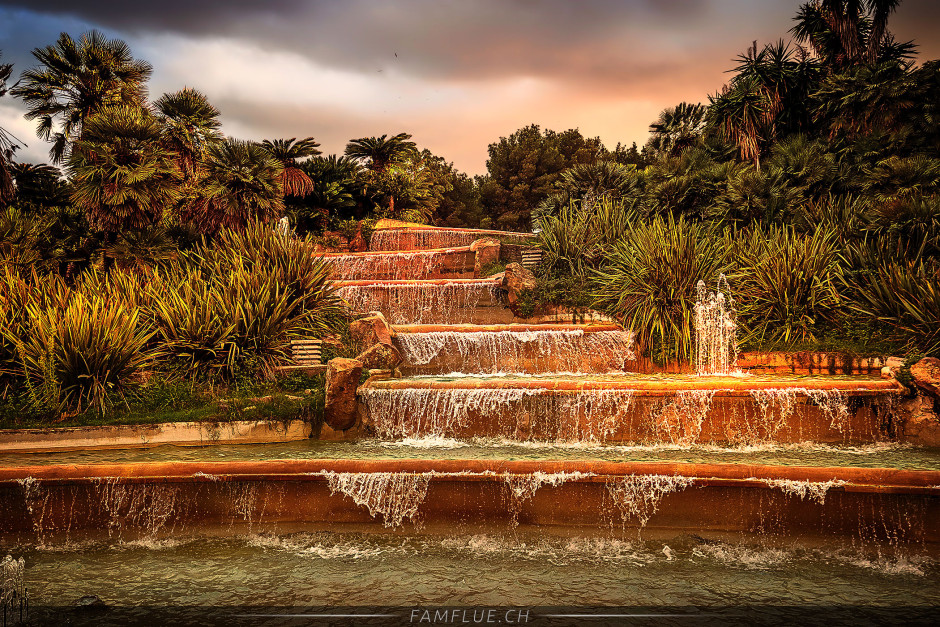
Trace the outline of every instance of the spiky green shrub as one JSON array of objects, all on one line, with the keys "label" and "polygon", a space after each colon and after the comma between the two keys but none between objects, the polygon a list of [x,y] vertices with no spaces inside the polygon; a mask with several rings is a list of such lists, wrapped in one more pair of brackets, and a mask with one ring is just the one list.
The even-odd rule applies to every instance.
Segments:
[{"label": "spiky green shrub", "polygon": [[148,286],[147,292],[151,305],[150,311],[157,334],[156,338],[161,349],[172,363],[172,367],[178,368],[195,377],[213,378],[232,363],[232,356],[228,353],[235,327],[231,314],[215,285],[205,279],[199,271],[175,267]]},{"label": "spiky green shrub", "polygon": [[753,341],[759,344],[765,341],[788,343],[816,341],[821,324],[833,321],[839,312],[839,301],[835,283],[841,273],[837,232],[833,228],[820,227],[810,234],[802,234],[789,227],[756,227],[741,234],[736,243],[734,255],[738,270],[732,280],[738,294],[739,312],[747,330],[745,341]]},{"label": "spiky green shrub", "polygon": [[313,256],[310,242],[282,237],[270,228],[256,223],[241,232],[223,230],[213,244],[204,244],[172,266],[163,279],[153,282],[149,289],[160,346],[176,364],[196,375],[231,379],[246,375],[273,376],[275,367],[287,360],[291,339],[304,336],[319,337],[343,320],[343,311],[329,278],[329,267],[318,257]]},{"label": "spiky green shrub", "polygon": [[854,265],[862,269],[841,277],[849,309],[865,316],[870,316],[886,324],[895,339],[906,344],[910,351],[936,355],[940,354],[940,267],[934,262],[891,257],[873,249],[861,247],[854,252]]},{"label": "spiky green shrub", "polygon": [[21,381],[34,410],[48,413],[80,412],[90,408],[102,412],[116,400],[120,400],[131,378],[153,356],[145,349],[153,331],[140,322],[137,308],[120,299],[109,298],[107,293],[80,289],[71,291],[58,279],[33,277],[35,284],[14,275],[7,270],[2,277],[3,311],[0,327],[3,349],[4,374]]},{"label": "spiky green shrub", "polygon": [[201,259],[205,271],[216,275],[243,270],[254,275],[269,276],[272,283],[283,290],[290,305],[290,317],[301,319],[302,333],[316,338],[330,330],[343,319],[344,313],[330,278],[330,266],[314,253],[311,239],[285,238],[269,227],[257,222],[240,231],[222,230],[213,246],[203,246],[195,255]]},{"label": "spiky green shrub", "polygon": [[543,250],[544,266],[557,271],[562,270],[580,276],[585,273],[585,268],[597,265],[603,258],[604,252],[616,243],[629,228],[638,215],[634,202],[625,200],[613,200],[609,197],[604,197],[589,206],[576,200],[563,206],[553,215],[545,215],[540,220],[541,230],[538,237],[538,245]]},{"label": "spiky green shrub", "polygon": [[621,320],[637,334],[638,341],[663,362],[673,358],[688,360],[692,349],[692,321],[697,282],[702,281],[711,284],[727,267],[726,243],[712,226],[666,215],[658,216],[647,222],[634,223],[608,253],[605,265],[593,273],[596,290],[596,306]]}]

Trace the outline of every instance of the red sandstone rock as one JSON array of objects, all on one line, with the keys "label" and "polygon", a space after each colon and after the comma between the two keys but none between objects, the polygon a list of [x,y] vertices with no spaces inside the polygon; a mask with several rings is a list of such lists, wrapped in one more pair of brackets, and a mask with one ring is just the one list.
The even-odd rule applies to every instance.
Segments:
[{"label": "red sandstone rock", "polygon": [[507,290],[507,301],[510,308],[516,313],[520,299],[520,295],[525,291],[534,289],[538,283],[533,273],[518,263],[511,263],[506,266],[502,283],[502,287]]},{"label": "red sandstone rock", "polygon": [[491,238],[484,238],[477,240],[470,244],[470,250],[475,253],[475,269],[474,274],[478,277],[482,277],[482,269],[487,266],[498,262],[500,257],[500,244],[499,240]]},{"label": "red sandstone rock", "polygon": [[349,328],[351,337],[360,349],[365,350],[376,344],[386,344],[391,345],[393,332],[384,315],[379,312],[373,312],[366,316],[350,323]]},{"label": "red sandstone rock", "polygon": [[910,367],[910,371],[914,382],[916,386],[935,396],[940,397],[940,359],[929,357],[925,357]]},{"label": "red sandstone rock", "polygon": [[363,363],[355,359],[335,358],[328,363],[325,385],[325,408],[324,415],[326,424],[335,430],[347,430],[355,425],[357,418],[357,404],[356,391],[359,384],[363,368]]},{"label": "red sandstone rock", "polygon": [[936,406],[933,397],[918,394],[912,398],[902,401],[899,407],[904,418],[902,437],[902,441],[921,446],[940,446],[940,419],[935,410]]},{"label": "red sandstone rock", "polygon": [[363,252],[368,250],[368,243],[362,234],[360,226],[354,237],[350,241],[348,247],[350,252]]},{"label": "red sandstone rock", "polygon": [[397,348],[390,344],[380,343],[373,345],[355,358],[360,361],[365,369],[373,369],[390,370],[395,368],[402,362],[403,358]]}]

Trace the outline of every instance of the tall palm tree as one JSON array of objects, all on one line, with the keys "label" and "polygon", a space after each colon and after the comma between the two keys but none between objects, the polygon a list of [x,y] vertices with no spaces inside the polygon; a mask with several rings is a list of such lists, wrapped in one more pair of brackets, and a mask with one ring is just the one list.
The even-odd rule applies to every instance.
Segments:
[{"label": "tall palm tree", "polygon": [[145,61],[134,59],[126,43],[117,39],[109,40],[100,32],[94,30],[82,35],[78,43],[66,33],[61,33],[56,44],[31,51],[41,66],[23,72],[19,85],[12,90],[13,94],[23,99],[28,107],[27,119],[38,120],[37,134],[41,139],[53,142],[50,154],[53,163],[62,163],[68,156],[72,142],[82,137],[84,121],[102,107],[120,105],[140,105],[146,100],[146,83],[152,71],[151,65]]},{"label": "tall palm tree", "polygon": [[890,59],[901,60],[912,56],[914,48],[910,42],[897,43],[887,30],[888,17],[900,5],[900,0],[817,0],[802,4],[795,19],[796,24],[791,30],[799,43],[806,44],[830,72],[839,72],[849,67]]},{"label": "tall palm tree", "polygon": [[148,110],[137,106],[120,105],[102,108],[85,120],[82,136],[74,145],[68,167],[73,183],[71,198],[74,204],[85,211],[93,229],[110,233],[120,232],[129,229],[143,229],[161,220],[165,208],[173,205],[178,200],[180,175],[173,153],[163,145],[161,124]]},{"label": "tall palm tree", "polygon": [[657,121],[650,125],[651,136],[648,146],[658,154],[672,156],[676,156],[685,148],[695,144],[705,131],[707,107],[699,103],[693,104],[682,102],[675,107],[668,108],[662,111]]},{"label": "tall palm tree", "polygon": [[300,163],[311,157],[322,154],[317,148],[320,144],[311,136],[298,141],[294,138],[286,139],[264,140],[261,145],[276,159],[280,162],[283,168],[281,176],[281,183],[284,195],[302,197],[306,196],[313,191],[313,182],[307,174],[299,167]]},{"label": "tall palm tree", "polygon": [[207,151],[206,168],[207,177],[202,216],[194,216],[202,221],[204,230],[216,230],[221,227],[241,228],[256,220],[267,222],[280,216],[283,212],[284,206],[281,182],[282,166],[268,151],[259,144],[229,138],[222,142],[212,144]]},{"label": "tall palm tree", "polygon": [[[0,208],[4,207],[13,201],[16,194],[11,167],[13,153],[17,146],[12,137],[6,130],[0,127]],[[0,64],[0,99],[10,91],[6,84],[11,75],[13,64]]]},{"label": "tall palm tree", "polygon": [[738,66],[729,71],[736,74],[720,94],[710,97],[709,114],[711,121],[725,138],[738,146],[742,160],[750,160],[759,170],[761,154],[779,137],[804,130],[811,118],[808,103],[809,94],[819,82],[819,65],[781,40],[758,51],[757,42],[738,58]]},{"label": "tall palm tree", "polygon": [[196,164],[202,159],[204,151],[210,143],[221,138],[220,127],[219,110],[210,103],[205,95],[193,88],[185,88],[177,92],[165,94],[154,103],[154,107],[163,125],[164,142],[178,155],[178,164],[185,179],[190,180],[195,177]]},{"label": "tall palm tree", "polygon": [[351,140],[346,146],[345,155],[361,161],[365,161],[368,168],[379,173],[384,172],[390,165],[402,162],[417,155],[417,148],[415,142],[407,141],[413,136],[407,133],[400,133],[389,138],[384,134],[380,137],[367,137]]}]

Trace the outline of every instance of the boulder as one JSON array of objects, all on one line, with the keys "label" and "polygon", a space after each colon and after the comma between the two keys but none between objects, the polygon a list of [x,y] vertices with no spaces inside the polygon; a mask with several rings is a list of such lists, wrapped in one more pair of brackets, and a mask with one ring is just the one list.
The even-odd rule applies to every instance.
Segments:
[{"label": "boulder", "polygon": [[335,430],[347,430],[355,425],[357,417],[357,402],[356,391],[359,384],[363,368],[363,363],[355,359],[335,358],[328,362],[325,384],[325,400],[324,417],[326,424]]},{"label": "boulder", "polygon": [[521,294],[528,290],[532,290],[537,286],[537,281],[533,273],[518,263],[511,263],[506,266],[502,282],[502,287],[507,291],[507,301],[510,308],[516,313]]},{"label": "boulder", "polygon": [[940,397],[940,359],[931,357],[926,357],[911,366],[910,371],[914,384],[919,388],[927,392],[935,397]]},{"label": "boulder", "polygon": [[360,350],[365,350],[376,344],[392,344],[392,331],[390,326],[384,316],[379,312],[371,312],[366,316],[353,321],[349,325],[350,334],[353,340]]},{"label": "boulder", "polygon": [[911,398],[905,399],[898,405],[899,413],[903,418],[903,426],[901,434],[901,441],[920,446],[936,447],[940,445],[940,418],[937,413],[937,406],[933,397],[919,393]]},{"label": "boulder", "polygon": [[355,358],[360,361],[365,369],[375,369],[390,370],[395,368],[402,362],[403,358],[400,352],[393,345],[384,343],[373,344],[373,345]]},{"label": "boulder", "polygon": [[368,250],[368,243],[362,233],[360,226],[353,238],[350,240],[348,248],[350,252],[363,252]]},{"label": "boulder", "polygon": [[500,244],[499,240],[492,238],[485,238],[476,240],[470,244],[470,250],[475,253],[474,275],[481,278],[483,268],[499,262],[500,256]]}]

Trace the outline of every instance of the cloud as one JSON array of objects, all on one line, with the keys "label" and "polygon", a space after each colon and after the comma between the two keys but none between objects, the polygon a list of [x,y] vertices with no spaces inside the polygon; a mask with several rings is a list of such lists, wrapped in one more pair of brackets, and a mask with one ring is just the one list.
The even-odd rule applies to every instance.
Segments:
[{"label": "cloud", "polygon": [[[166,0],[154,3],[0,0],[0,30],[6,62],[31,65],[28,50],[53,43],[61,29],[76,35],[93,27],[128,41],[135,55],[153,63],[152,97],[187,86],[202,90],[220,110],[228,134],[254,139],[314,135],[327,151],[340,151],[350,138],[404,131],[413,133],[418,142],[472,173],[483,172],[487,145],[531,122],[559,130],[578,126],[586,135],[600,135],[607,145],[645,141],[649,124],[662,109],[682,101],[703,102],[726,82],[733,59],[757,39],[759,45],[786,37],[800,0],[768,3],[737,0],[402,0],[393,3],[374,0],[271,0],[267,3],[244,0]],[[936,0],[905,0],[889,25],[900,39],[917,39],[926,58],[940,56],[940,43],[933,43],[940,7]]]}]

